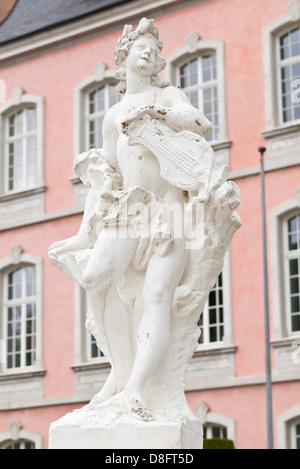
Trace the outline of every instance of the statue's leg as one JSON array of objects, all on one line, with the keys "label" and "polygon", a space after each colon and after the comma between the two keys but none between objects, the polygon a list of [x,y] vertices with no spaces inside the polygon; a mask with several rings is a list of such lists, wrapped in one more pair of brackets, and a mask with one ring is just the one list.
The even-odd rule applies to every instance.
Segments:
[{"label": "statue's leg", "polygon": [[97,336],[103,344],[103,351],[110,361],[112,369],[106,382],[99,394],[91,402],[95,404],[107,399],[123,389],[131,372],[134,358],[131,337],[130,324],[127,312],[116,290],[119,279],[124,273],[133,256],[136,249],[136,239],[117,237],[114,230],[107,229],[102,231],[94,247],[93,251],[83,275],[83,282],[88,295],[91,310],[97,331]]},{"label": "statue's leg", "polygon": [[151,418],[151,414],[144,404],[142,398],[142,393],[147,380],[151,373],[153,373],[159,362],[168,344],[170,328],[170,317],[174,290],[178,284],[185,266],[186,252],[184,240],[176,239],[171,250],[166,256],[162,257],[155,252],[151,258],[147,270],[145,278],[143,297],[144,310],[138,333],[137,342],[137,352],[131,376],[124,390],[124,396],[125,404],[129,410],[137,414],[146,420]]}]

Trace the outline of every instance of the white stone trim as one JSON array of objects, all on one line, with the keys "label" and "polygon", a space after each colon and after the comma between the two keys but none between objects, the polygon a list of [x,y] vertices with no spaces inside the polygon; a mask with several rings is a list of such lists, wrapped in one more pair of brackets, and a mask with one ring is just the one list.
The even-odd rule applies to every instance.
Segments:
[{"label": "white stone trim", "polygon": [[[5,122],[7,117],[11,114],[23,108],[27,105],[35,105],[37,116],[36,114],[37,126],[37,174],[35,187],[40,187],[44,186],[44,99],[42,96],[31,94],[27,94],[21,87],[15,87],[12,93],[12,98],[0,106],[0,116],[1,152],[3,156],[5,153]],[[0,186],[0,197],[6,195],[5,188],[5,177],[4,158],[2,158],[0,162],[0,173],[1,177]],[[17,193],[20,191],[10,191],[9,194]]]},{"label": "white stone trim", "polygon": [[[1,305],[3,302],[3,277],[11,268],[30,264],[36,266],[36,290],[37,294],[36,311],[36,327],[37,325],[36,334],[36,361],[35,365],[16,370],[17,369],[8,370],[3,367],[0,362],[0,376],[7,376],[8,379],[13,376],[15,377],[23,373],[28,375],[28,372],[42,369],[42,347],[43,327],[42,323],[43,293],[43,259],[40,257],[35,255],[24,253],[22,248],[19,246],[14,246],[11,251],[10,255],[4,259],[0,260],[0,297]],[[3,337],[3,319],[1,315],[0,330],[0,337]]]},{"label": "white stone trim", "polygon": [[273,254],[270,259],[271,265],[271,285],[272,305],[273,327],[273,338],[276,340],[288,337],[288,333],[286,325],[285,314],[285,299],[283,270],[283,256],[282,247],[283,243],[282,232],[282,225],[287,217],[300,210],[300,205],[299,200],[295,196],[295,198],[287,201],[269,212],[269,224],[270,228],[269,233],[270,245],[269,252]]},{"label": "white stone trim", "polygon": [[236,445],[236,424],[235,420],[229,417],[213,412],[211,412],[208,405],[200,401],[196,406],[194,410],[195,414],[199,417],[203,424],[208,424],[222,426],[227,429],[227,438],[233,441]]},{"label": "white stone trim", "polygon": [[280,124],[279,111],[277,72],[277,62],[276,40],[279,34],[292,27],[294,22],[292,18],[291,14],[286,14],[274,21],[263,29],[263,43],[264,65],[265,100],[266,118],[266,131],[271,130],[275,128],[291,126],[291,122]]},{"label": "white stone trim", "polygon": [[293,420],[300,419],[300,405],[298,405],[292,408],[291,408],[280,414],[277,418],[277,441],[278,449],[290,449],[290,440],[289,427]]},{"label": "white stone trim", "polygon": [[100,62],[95,66],[94,74],[86,78],[75,87],[74,92],[74,156],[88,150],[85,144],[85,105],[86,93],[94,87],[98,85],[103,86],[114,80],[114,74],[118,70],[108,69],[104,63]]},{"label": "white stone trim", "polygon": [[188,36],[186,45],[175,51],[166,58],[167,64],[165,71],[165,79],[175,86],[176,82],[176,70],[181,63],[193,57],[196,57],[208,51],[216,51],[217,67],[218,98],[219,106],[219,135],[218,139],[210,143],[223,142],[227,142],[228,140],[226,118],[226,88],[225,65],[225,45],[223,41],[217,40],[207,40],[201,39],[196,33],[192,33]]},{"label": "white stone trim", "polygon": [[21,423],[18,421],[12,421],[7,432],[0,434],[0,449],[6,444],[12,443],[12,445],[15,441],[24,440],[34,443],[36,449],[42,449],[42,436],[38,434],[28,430],[24,430]]}]

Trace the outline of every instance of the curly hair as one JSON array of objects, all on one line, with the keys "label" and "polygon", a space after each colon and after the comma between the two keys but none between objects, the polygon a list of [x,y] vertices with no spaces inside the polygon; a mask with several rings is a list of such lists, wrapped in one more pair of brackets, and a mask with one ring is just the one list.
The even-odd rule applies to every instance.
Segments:
[{"label": "curly hair", "polygon": [[120,94],[124,94],[126,91],[126,69],[125,62],[131,48],[135,40],[144,35],[150,36],[156,40],[156,44],[159,52],[156,57],[156,63],[154,73],[151,77],[151,85],[162,88],[169,86],[169,83],[161,79],[157,74],[166,67],[166,60],[160,55],[163,45],[159,38],[159,33],[153,19],[142,18],[134,31],[132,25],[125,25],[123,31],[122,35],[119,39],[115,51],[115,63],[119,66],[119,70],[116,72],[115,77],[119,82],[117,90]]}]

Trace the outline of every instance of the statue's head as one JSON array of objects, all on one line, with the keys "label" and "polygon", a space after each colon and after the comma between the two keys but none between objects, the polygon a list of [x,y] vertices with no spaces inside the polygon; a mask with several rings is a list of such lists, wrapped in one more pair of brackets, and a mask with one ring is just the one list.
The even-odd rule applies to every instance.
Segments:
[{"label": "statue's head", "polygon": [[131,48],[136,40],[144,36],[150,37],[155,42],[157,49],[154,71],[151,77],[151,81],[154,86],[160,87],[164,87],[169,84],[158,77],[158,73],[166,67],[166,61],[161,57],[160,53],[163,47],[162,43],[159,39],[159,32],[152,19],[142,18],[139,23],[136,29],[134,31],[131,25],[125,25],[123,31],[122,36],[119,38],[118,43],[115,49],[115,63],[120,67],[115,76],[120,82],[117,89],[120,94],[124,94],[126,90],[126,59],[128,56]]}]

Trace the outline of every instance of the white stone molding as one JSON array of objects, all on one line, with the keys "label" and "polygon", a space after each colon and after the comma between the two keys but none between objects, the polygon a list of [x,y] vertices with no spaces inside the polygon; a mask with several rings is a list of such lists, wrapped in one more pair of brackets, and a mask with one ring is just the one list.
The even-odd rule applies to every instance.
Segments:
[{"label": "white stone molding", "polygon": [[[187,38],[186,45],[176,50],[166,58],[167,60],[167,65],[165,71],[165,79],[174,85],[178,81],[176,73],[179,66],[187,60],[194,57],[201,55],[209,51],[213,51],[216,53],[217,63],[218,96],[219,108],[219,136],[217,142],[212,142],[213,148],[215,143],[224,142],[228,142],[228,138],[226,120],[226,89],[225,66],[225,45],[223,41],[217,40],[210,40],[200,39],[200,36],[196,33],[191,33]],[[221,162],[224,164],[229,164],[229,156],[227,156],[225,161]],[[216,149],[214,148],[218,157]]]},{"label": "white stone molding", "polygon": [[293,21],[290,14],[285,14],[267,26],[263,30],[263,46],[264,68],[265,94],[266,124],[265,132],[267,133],[266,137],[269,137],[268,132],[283,128],[293,128],[293,122],[281,123],[279,115],[279,97],[278,88],[277,57],[278,57],[276,45],[276,41],[279,35],[280,34],[294,26]]},{"label": "white stone molding", "polygon": [[[43,260],[41,257],[23,252],[22,246],[14,246],[11,251],[10,255],[4,259],[0,260],[0,300],[2,305],[3,303],[4,288],[3,283],[4,276],[11,270],[14,270],[18,265],[22,266],[27,265],[34,265],[36,269],[36,295],[37,299],[36,306],[36,323],[37,327],[36,332],[36,361],[35,365],[24,368],[8,370],[6,369],[0,364],[0,375],[2,378],[2,375],[8,379],[17,378],[23,374],[27,374],[32,371],[38,371],[39,376],[42,369],[42,312],[43,298],[42,294],[43,290]],[[0,337],[4,337],[3,328],[4,328],[3,319],[1,317],[0,328]]]},{"label": "white stone molding", "polygon": [[277,420],[277,441],[278,449],[291,449],[290,433],[290,427],[294,420],[300,420],[300,405],[291,408],[278,415]]},{"label": "white stone molding", "polygon": [[75,156],[87,150],[85,143],[85,103],[86,93],[94,87],[94,86],[103,84],[103,86],[108,83],[114,81],[114,75],[117,70],[108,69],[104,63],[100,62],[95,65],[94,74],[93,74],[83,80],[75,87],[74,94],[74,156]]},{"label": "white stone molding", "polygon": [[[12,93],[12,98],[0,106],[0,129],[1,137],[0,141],[1,149],[1,153],[5,155],[5,122],[7,117],[11,114],[29,105],[34,105],[36,109],[37,135],[37,174],[35,187],[40,187],[44,186],[44,98],[41,96],[32,94],[28,94],[20,87],[15,87]],[[0,164],[0,172],[1,176],[0,187],[0,202],[1,200],[1,196],[5,195],[5,186],[4,179],[5,173],[4,162],[4,158],[2,158]],[[9,195],[13,194],[10,191]],[[18,193],[19,191],[14,191]]]},{"label": "white stone molding", "polygon": [[273,326],[273,339],[276,341],[288,337],[288,332],[286,324],[285,305],[284,277],[283,246],[283,224],[287,218],[298,212],[300,208],[299,200],[295,196],[295,198],[287,201],[270,211],[269,218],[269,224],[270,228],[269,233],[270,244],[269,251],[273,254],[270,256],[271,268],[271,286],[272,304]]},{"label": "white stone molding", "polygon": [[292,0],[288,6],[288,11],[290,15],[292,21],[298,21],[300,18],[300,4],[299,0]]},{"label": "white stone molding", "polygon": [[194,410],[196,415],[199,417],[203,424],[208,424],[225,427],[227,431],[227,438],[231,440],[236,444],[236,424],[235,420],[229,417],[213,412],[211,412],[209,407],[207,403],[200,402],[196,406]]},{"label": "white stone molding", "polygon": [[[44,98],[38,95],[28,94],[20,87],[15,87],[10,100],[0,106],[0,152],[3,156],[0,160],[0,229],[7,227],[15,223],[22,225],[32,218],[44,215],[44,194],[45,190],[44,173]],[[5,178],[7,172],[5,168],[6,152],[6,147],[5,136],[7,120],[9,115],[30,105],[34,105],[36,110],[36,116],[37,128],[36,132],[37,138],[37,152],[36,156],[37,160],[36,175],[34,186],[21,190],[7,191]]]},{"label": "white stone molding", "polygon": [[11,443],[12,444],[17,441],[24,440],[29,442],[34,443],[34,449],[42,449],[42,436],[38,434],[28,430],[23,429],[22,423],[17,420],[11,421],[11,423],[7,432],[0,434],[0,449],[5,447]]}]

